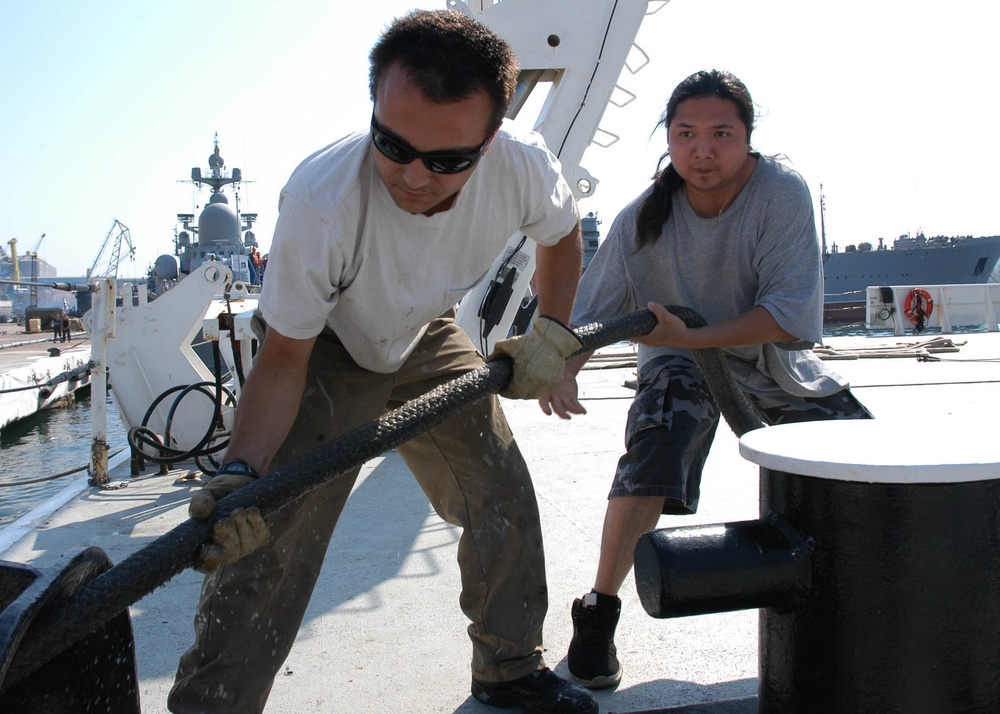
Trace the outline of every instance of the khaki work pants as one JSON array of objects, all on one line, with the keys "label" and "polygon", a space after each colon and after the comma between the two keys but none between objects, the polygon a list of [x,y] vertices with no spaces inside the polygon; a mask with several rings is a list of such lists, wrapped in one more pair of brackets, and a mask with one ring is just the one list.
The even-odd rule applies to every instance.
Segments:
[{"label": "khaki work pants", "polygon": [[[490,396],[397,449],[441,518],[462,529],[457,551],[462,583],[460,606],[471,622],[468,631],[473,644],[472,677],[487,682],[507,681],[527,675],[542,666],[541,641],[547,598],[541,530],[536,499],[528,471],[495,396]],[[273,680],[290,651],[317,580],[332,532],[355,482],[359,469],[312,491],[307,497],[268,518],[273,542],[253,554],[206,577],[195,620],[196,643],[182,656],[168,703],[172,712],[260,712],[264,708]],[[397,373],[381,374],[358,368],[330,329],[320,335],[310,360],[307,384],[294,427],[272,463],[275,469],[317,446],[375,418],[383,413],[483,364],[464,332],[447,315],[432,322],[417,348]]]}]

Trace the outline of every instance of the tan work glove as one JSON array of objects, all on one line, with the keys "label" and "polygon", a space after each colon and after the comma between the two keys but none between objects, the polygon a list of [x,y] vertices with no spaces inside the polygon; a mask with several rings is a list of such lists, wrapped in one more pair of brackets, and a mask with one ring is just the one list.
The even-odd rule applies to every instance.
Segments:
[{"label": "tan work glove", "polygon": [[230,464],[224,464],[220,469],[201,490],[194,493],[189,504],[189,515],[196,520],[206,520],[214,513],[217,501],[245,486],[255,481],[259,478],[255,471],[242,473],[233,473],[224,471]]},{"label": "tan work glove", "polygon": [[[229,564],[252,552],[270,540],[269,530],[257,508],[235,509],[228,517],[219,520],[213,527],[213,542],[202,547],[196,559],[196,567],[199,571],[208,573],[217,569],[220,565]],[[236,461],[224,463],[204,488],[194,494],[189,505],[189,515],[197,520],[207,520],[214,513],[217,501],[260,478],[256,471],[243,462]]]},{"label": "tan work glove", "polygon": [[526,334],[497,342],[489,359],[494,359],[498,353],[506,354],[513,359],[513,376],[508,386],[499,393],[508,398],[528,399],[537,398],[556,387],[563,379],[566,359],[582,348],[582,344],[571,330],[557,320],[540,315],[532,323],[532,327]]},{"label": "tan work glove", "polygon": [[228,516],[217,521],[213,527],[213,542],[202,546],[196,558],[196,569],[204,573],[212,573],[222,565],[228,565],[253,552],[271,540],[269,530],[257,507],[247,509],[241,508],[236,509]]}]

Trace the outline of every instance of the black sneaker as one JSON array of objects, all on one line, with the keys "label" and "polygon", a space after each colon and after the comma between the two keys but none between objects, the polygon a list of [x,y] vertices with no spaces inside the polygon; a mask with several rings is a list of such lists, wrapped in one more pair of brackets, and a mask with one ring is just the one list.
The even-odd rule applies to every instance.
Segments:
[{"label": "black sneaker", "polygon": [[487,683],[473,679],[471,691],[476,699],[488,705],[504,708],[518,706],[524,709],[525,714],[598,714],[599,710],[598,704],[588,692],[575,684],[559,677],[548,668],[544,668],[516,680],[498,683]]},{"label": "black sneaker", "polygon": [[615,686],[620,682],[622,672],[614,642],[614,635],[621,611],[621,602],[618,597],[592,592],[573,602],[571,611],[574,631],[567,658],[570,674],[577,682],[591,689],[605,688]]}]

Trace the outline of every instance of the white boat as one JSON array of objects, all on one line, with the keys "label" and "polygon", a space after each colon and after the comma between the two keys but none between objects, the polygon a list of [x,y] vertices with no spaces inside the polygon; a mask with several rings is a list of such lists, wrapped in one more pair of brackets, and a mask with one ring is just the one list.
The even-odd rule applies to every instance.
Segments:
[{"label": "white boat", "polygon": [[90,347],[85,335],[70,343],[56,343],[51,337],[39,337],[38,334],[12,333],[0,338],[0,433],[14,423],[47,409],[54,408],[72,399],[76,390],[89,384]]}]

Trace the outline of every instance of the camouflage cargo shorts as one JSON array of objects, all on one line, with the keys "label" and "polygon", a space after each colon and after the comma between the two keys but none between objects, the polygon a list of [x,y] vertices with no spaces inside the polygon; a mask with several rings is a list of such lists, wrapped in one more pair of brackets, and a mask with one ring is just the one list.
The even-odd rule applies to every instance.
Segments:
[{"label": "camouflage cargo shorts", "polygon": [[[649,496],[664,497],[663,514],[691,514],[697,510],[702,470],[720,420],[720,411],[699,368],[690,357],[672,355],[654,359],[640,369],[636,395],[628,413],[625,436],[627,450],[619,461],[609,498],[625,496]],[[872,418],[870,413],[853,395],[848,388],[827,397],[799,397],[791,395],[760,397],[749,395],[769,424],[838,419]]]}]

